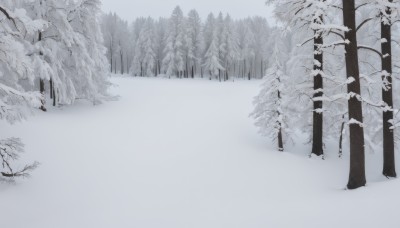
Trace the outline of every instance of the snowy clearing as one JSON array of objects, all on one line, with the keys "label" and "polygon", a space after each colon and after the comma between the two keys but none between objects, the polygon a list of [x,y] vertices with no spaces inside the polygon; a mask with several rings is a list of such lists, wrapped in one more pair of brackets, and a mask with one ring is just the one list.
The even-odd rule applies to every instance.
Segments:
[{"label": "snowy clearing", "polygon": [[309,146],[301,143],[284,153],[278,153],[269,139],[259,136],[252,120],[248,116],[253,108],[251,101],[258,92],[260,81],[244,81],[221,83],[215,81],[117,77],[112,80],[118,86],[113,88],[113,93],[121,96],[119,100],[98,106],[81,103],[60,109],[52,109],[47,113],[38,112],[27,121],[11,126],[2,122],[1,137],[20,136],[26,145],[27,153],[23,156],[24,161],[38,160],[41,164],[31,179],[19,180],[16,185],[0,184],[0,216],[3,228],[110,228],[198,228],[333,227],[398,227],[400,220],[397,209],[400,204],[400,180],[387,181],[380,177],[382,155],[367,155],[367,169],[368,187],[353,191],[344,191],[348,176],[348,154],[342,159],[336,158],[337,146],[333,144],[327,147],[327,160],[308,159]]}]

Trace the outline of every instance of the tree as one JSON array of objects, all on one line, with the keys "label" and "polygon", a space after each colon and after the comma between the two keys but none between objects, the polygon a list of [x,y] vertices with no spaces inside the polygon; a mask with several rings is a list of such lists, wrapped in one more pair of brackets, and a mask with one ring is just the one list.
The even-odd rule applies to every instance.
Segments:
[{"label": "tree", "polygon": [[229,71],[231,67],[232,63],[233,63],[238,60],[240,56],[238,43],[239,43],[236,31],[235,30],[233,22],[230,16],[228,15],[227,14],[224,20],[224,25],[221,37],[225,46],[225,52],[223,58],[224,59],[225,71],[224,79],[227,80],[229,79]]},{"label": "tree", "polygon": [[168,77],[175,75],[181,78],[184,70],[184,49],[183,51],[185,34],[183,12],[178,5],[174,10],[170,19],[169,24],[169,31],[166,45],[166,49],[165,51],[166,55],[163,61],[163,67],[165,70]]},{"label": "tree", "polygon": [[355,0],[343,0],[343,18],[344,26],[348,29],[345,32],[345,38],[346,42],[345,47],[346,52],[345,56],[347,76],[349,83],[347,84],[348,98],[349,127],[350,129],[350,168],[349,181],[347,187],[349,189],[355,189],[366,185],[365,169],[365,161],[363,119],[360,78],[358,54],[357,36]]},{"label": "tree", "polygon": [[[26,92],[22,90],[22,86],[19,84],[19,80],[26,79],[33,84],[33,79],[34,66],[27,54],[27,50],[32,48],[31,43],[24,41],[24,36],[33,34],[44,25],[43,21],[32,20],[26,15],[26,11],[16,7],[17,5],[12,1],[8,1],[0,4],[0,41],[0,75],[2,79],[0,85],[0,118],[12,123],[20,120],[24,118],[31,112],[32,108],[39,108],[42,104],[42,94],[35,92]],[[20,158],[20,154],[24,152],[24,146],[20,139],[16,138],[0,139],[0,162],[2,166],[0,173],[3,177],[9,178],[29,176],[29,172],[38,166],[37,161],[19,170],[15,170],[12,163]]]},{"label": "tree", "polygon": [[[197,11],[195,10],[191,10],[188,15],[187,22],[187,36],[186,34],[187,40],[186,39],[187,49],[187,57],[190,65],[191,77],[194,78],[195,73],[196,73],[201,60],[201,21],[200,17]],[[187,71],[189,71],[188,68]]]},{"label": "tree", "polygon": [[[212,78],[212,76],[218,77],[219,74],[220,76],[220,71],[221,71],[225,70],[221,64],[219,57],[218,40],[218,38],[216,34],[214,34],[210,45],[205,55],[205,61],[203,65],[205,70],[209,72],[210,76],[210,81]],[[221,82],[221,77],[220,80]]]},{"label": "tree", "polygon": [[286,111],[285,102],[286,90],[285,89],[287,85],[286,81],[288,77],[285,72],[285,59],[282,55],[282,50],[284,50],[282,44],[277,41],[272,57],[274,61],[272,65],[268,70],[263,82],[261,91],[258,96],[255,97],[254,101],[255,109],[251,115],[256,121],[256,126],[259,126],[261,135],[269,136],[278,142],[278,151],[284,151],[284,143],[289,135],[288,118]]},{"label": "tree", "polygon": [[313,81],[313,99],[312,148],[311,153],[321,157],[324,154],[323,149],[323,115],[324,111],[323,106],[324,88],[323,83],[325,74],[324,71],[324,58],[323,54],[324,48],[324,38],[333,30],[335,30],[336,26],[325,23],[327,16],[328,8],[331,4],[331,0],[292,0],[278,1],[270,0],[269,3],[276,2],[277,6],[276,14],[281,21],[286,21],[288,25],[294,26],[298,28],[307,28],[313,31],[313,36],[302,43],[301,46],[311,41],[313,42],[314,50],[313,55],[313,69],[312,73]]},{"label": "tree", "polygon": [[384,1],[376,1],[381,4],[377,6],[380,10],[381,26],[381,50],[382,72],[382,79],[384,84],[382,87],[382,99],[386,106],[383,110],[383,155],[384,160],[383,169],[383,174],[387,177],[396,177],[395,159],[394,138],[394,132],[393,121],[394,117],[393,112],[393,82],[392,76],[393,72],[392,67],[392,32],[391,30],[393,22],[393,15],[394,11],[399,9],[398,5],[393,4],[393,0],[388,0]]}]

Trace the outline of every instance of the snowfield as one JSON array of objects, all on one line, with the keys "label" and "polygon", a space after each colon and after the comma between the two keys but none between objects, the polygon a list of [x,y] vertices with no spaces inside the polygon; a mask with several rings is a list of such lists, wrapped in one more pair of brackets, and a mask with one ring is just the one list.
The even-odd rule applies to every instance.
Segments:
[{"label": "snowfield", "polygon": [[284,153],[277,153],[275,144],[260,136],[248,115],[253,109],[252,100],[259,90],[260,81],[239,81],[222,83],[200,79],[190,80],[147,78],[113,77],[113,94],[121,95],[119,100],[94,106],[82,101],[74,106],[50,109],[48,113],[37,113],[27,121],[10,126],[5,123],[1,124],[1,137],[19,136],[27,146],[23,161],[38,161],[42,164],[33,174],[32,178],[18,181],[15,185],[0,183],[0,217],[2,228],[227,228],[267,228],[294,227],[298,228],[379,227],[392,228],[399,227],[400,180],[386,180],[380,176],[382,155],[378,154],[367,154],[367,169],[368,187],[353,191],[344,190],[348,175],[348,151],[342,159],[337,158],[337,142],[327,145],[327,157],[325,161],[307,157],[310,147],[300,142]]}]

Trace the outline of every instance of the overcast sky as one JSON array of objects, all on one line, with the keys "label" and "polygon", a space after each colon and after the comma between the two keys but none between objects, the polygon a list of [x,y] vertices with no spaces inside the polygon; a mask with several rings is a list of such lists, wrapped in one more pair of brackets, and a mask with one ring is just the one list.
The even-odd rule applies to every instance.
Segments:
[{"label": "overcast sky", "polygon": [[272,26],[274,23],[271,11],[272,11],[269,7],[265,5],[265,0],[101,0],[103,4],[102,8],[104,12],[116,12],[122,18],[126,20],[131,21],[138,17],[145,17],[150,16],[154,18],[163,17],[169,17],[173,9],[178,5],[181,7],[186,15],[190,9],[196,9],[199,13],[201,17],[205,18],[211,12],[216,14],[220,12],[229,13],[234,18],[244,18],[250,16],[262,16],[266,17]]}]

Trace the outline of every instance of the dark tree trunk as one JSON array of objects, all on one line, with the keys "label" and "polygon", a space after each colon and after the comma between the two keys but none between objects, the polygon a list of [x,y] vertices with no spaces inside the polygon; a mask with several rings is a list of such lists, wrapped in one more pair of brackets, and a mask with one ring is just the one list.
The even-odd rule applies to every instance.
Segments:
[{"label": "dark tree trunk", "polygon": [[121,74],[124,74],[124,66],[123,57],[123,53],[121,50],[120,54],[121,62]]},{"label": "dark tree trunk", "polygon": [[312,149],[312,153],[318,156],[322,156],[324,154],[323,149],[323,112],[322,114],[323,103],[321,99],[323,95],[323,79],[322,75],[323,67],[323,53],[321,47],[323,44],[323,39],[321,35],[316,33],[314,37],[314,72],[318,72],[318,74],[314,76],[314,99],[318,100],[314,100],[313,121],[313,136]]},{"label": "dark tree trunk", "polygon": [[126,58],[126,73],[129,74],[130,73],[129,70],[129,65],[130,61],[129,63],[129,57],[127,56],[129,56],[127,53]]},{"label": "dark tree trunk", "polygon": [[[45,112],[47,111],[45,107],[45,85],[44,80],[40,78],[39,82],[40,92],[42,96],[41,104],[42,104],[40,108],[40,110],[44,111]],[[39,43],[42,39],[42,32],[39,32],[38,39]],[[41,52],[38,54],[41,56],[43,56],[43,53]]]},{"label": "dark tree trunk", "polygon": [[343,135],[345,124],[345,115],[343,115],[342,120],[341,128],[340,132],[339,145],[339,156],[341,159],[343,152]]},{"label": "dark tree trunk", "polygon": [[191,74],[193,80],[194,77],[194,64],[192,67]]},{"label": "dark tree trunk", "polygon": [[113,53],[112,55],[113,51],[112,46],[112,41],[110,41],[110,71],[112,74],[113,70]]},{"label": "dark tree trunk", "polygon": [[158,60],[158,71],[160,75],[161,73],[161,67],[160,60]]},{"label": "dark tree trunk", "polygon": [[57,99],[56,101],[57,96],[56,98],[56,91],[54,87],[52,93],[53,91],[53,105],[55,108],[57,101],[56,103]]},{"label": "dark tree trunk", "polygon": [[42,106],[41,104],[40,110],[41,110],[45,112],[48,110],[45,107],[45,84],[43,79],[40,79],[39,85],[40,87],[40,92],[42,96],[42,102],[41,100]]},{"label": "dark tree trunk", "polygon": [[[394,133],[390,121],[393,120],[393,107],[392,74],[392,52],[391,41],[392,43],[391,34],[391,24],[387,24],[382,21],[381,24],[381,36],[382,40],[386,40],[388,42],[381,42],[382,54],[382,73],[388,76],[383,75],[382,79],[387,82],[386,88],[382,88],[382,98],[389,108],[390,109],[383,112],[383,156],[384,160],[383,169],[383,175],[387,177],[396,177],[395,161],[394,144]],[[389,8],[386,11],[387,16],[391,14],[391,11]],[[392,3],[392,0],[388,1]]]},{"label": "dark tree trunk", "polygon": [[[117,74],[117,60],[115,60],[114,63],[114,73]],[[116,58],[117,58],[117,57],[116,56]]]},{"label": "dark tree trunk", "polygon": [[365,163],[364,132],[362,124],[363,122],[362,102],[357,99],[356,95],[361,95],[360,82],[360,77],[358,57],[358,52],[356,28],[356,19],[355,0],[343,0],[343,17],[344,25],[350,30],[345,33],[345,39],[349,41],[345,46],[346,55],[345,53],[347,77],[353,77],[355,81],[347,85],[348,93],[353,95],[349,98],[348,103],[349,117],[350,121],[356,121],[359,123],[350,123],[350,166],[349,181],[347,187],[349,189],[355,189],[366,185],[365,169]]},{"label": "dark tree trunk", "polygon": [[243,74],[243,78],[247,77],[246,76],[246,71],[247,69],[246,64],[246,60],[244,60]]},{"label": "dark tree trunk", "polygon": [[261,73],[260,77],[263,78],[264,74],[264,67],[263,63],[264,65],[264,61],[262,58],[261,63]]},{"label": "dark tree trunk", "polygon": [[[284,151],[283,138],[282,129],[282,125],[280,122],[279,125],[280,129],[279,127],[278,138],[278,149],[281,153],[282,152]],[[280,91],[278,91],[278,92],[278,98],[280,101],[281,97]],[[282,115],[281,114],[278,110],[278,113],[277,111],[278,115]]]},{"label": "dark tree trunk", "polygon": [[54,98],[53,97],[53,81],[51,77],[50,82],[50,99]]}]

